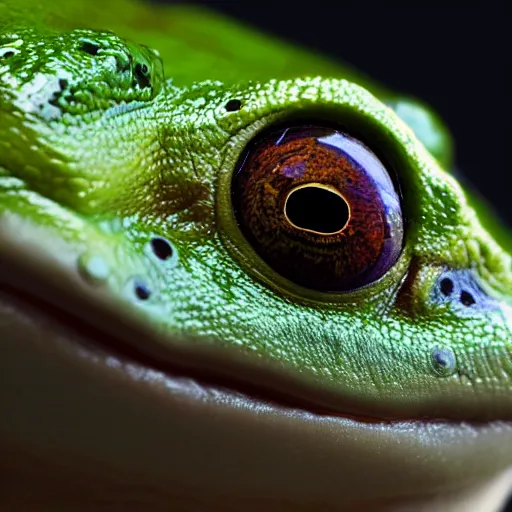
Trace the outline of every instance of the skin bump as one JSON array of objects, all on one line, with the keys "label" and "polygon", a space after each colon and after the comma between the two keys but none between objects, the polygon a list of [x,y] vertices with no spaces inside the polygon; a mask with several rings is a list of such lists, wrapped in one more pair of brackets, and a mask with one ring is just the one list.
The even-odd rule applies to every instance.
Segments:
[{"label": "skin bump", "polygon": [[457,364],[456,357],[454,353],[450,348],[440,347],[436,347],[432,349],[431,356],[431,360],[433,367],[434,371],[440,376],[447,377],[453,375],[457,370]]},{"label": "skin bump", "polygon": [[109,265],[101,256],[85,253],[78,258],[78,268],[81,275],[90,283],[97,284],[107,281],[111,273]]}]

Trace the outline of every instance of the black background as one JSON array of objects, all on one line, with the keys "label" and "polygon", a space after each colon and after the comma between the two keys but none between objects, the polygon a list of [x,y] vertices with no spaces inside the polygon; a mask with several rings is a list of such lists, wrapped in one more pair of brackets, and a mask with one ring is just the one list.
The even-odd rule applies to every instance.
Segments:
[{"label": "black background", "polygon": [[[445,119],[455,138],[457,167],[507,223],[512,226],[511,168],[509,156],[512,152],[509,120],[512,115],[510,64],[512,60],[510,38],[511,19],[505,15],[505,7],[488,2],[466,7],[398,7],[383,7],[383,2],[323,2],[308,0],[302,4],[298,2],[208,1],[200,2],[246,22],[260,29],[347,62],[391,88],[424,99]],[[506,511],[512,512],[512,503]]]}]

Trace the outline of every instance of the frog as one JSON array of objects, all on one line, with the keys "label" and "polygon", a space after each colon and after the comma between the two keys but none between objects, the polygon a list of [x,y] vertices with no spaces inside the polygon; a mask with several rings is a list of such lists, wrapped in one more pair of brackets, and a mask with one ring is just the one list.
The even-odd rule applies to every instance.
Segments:
[{"label": "frog", "polygon": [[510,234],[453,174],[453,138],[440,117],[421,101],[397,94],[349,66],[249,28],[198,5],[155,5],[134,0],[37,2],[33,0],[5,0],[0,7],[0,453],[2,510],[343,511],[499,511],[512,487],[512,279]]}]

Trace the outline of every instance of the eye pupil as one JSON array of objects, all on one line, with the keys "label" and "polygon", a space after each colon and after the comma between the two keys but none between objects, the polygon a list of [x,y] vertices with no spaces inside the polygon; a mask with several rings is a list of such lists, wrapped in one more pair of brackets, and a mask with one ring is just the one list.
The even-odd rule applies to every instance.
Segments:
[{"label": "eye pupil", "polygon": [[349,220],[349,207],[346,201],[340,193],[320,184],[314,183],[297,187],[290,192],[286,200],[284,211],[287,220],[296,228],[322,235],[331,235],[341,232],[346,226]]}]

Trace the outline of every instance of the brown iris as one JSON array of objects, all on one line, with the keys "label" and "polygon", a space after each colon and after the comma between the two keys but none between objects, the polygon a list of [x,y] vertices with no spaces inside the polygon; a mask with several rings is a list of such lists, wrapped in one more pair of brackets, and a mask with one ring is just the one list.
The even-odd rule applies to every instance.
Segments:
[{"label": "brown iris", "polygon": [[250,144],[233,178],[232,197],[236,217],[242,231],[261,258],[279,273],[300,285],[326,291],[346,291],[371,283],[380,277],[394,264],[402,248],[403,228],[400,202],[389,174],[374,153],[361,142],[340,131],[318,126],[299,126],[279,130]]}]

